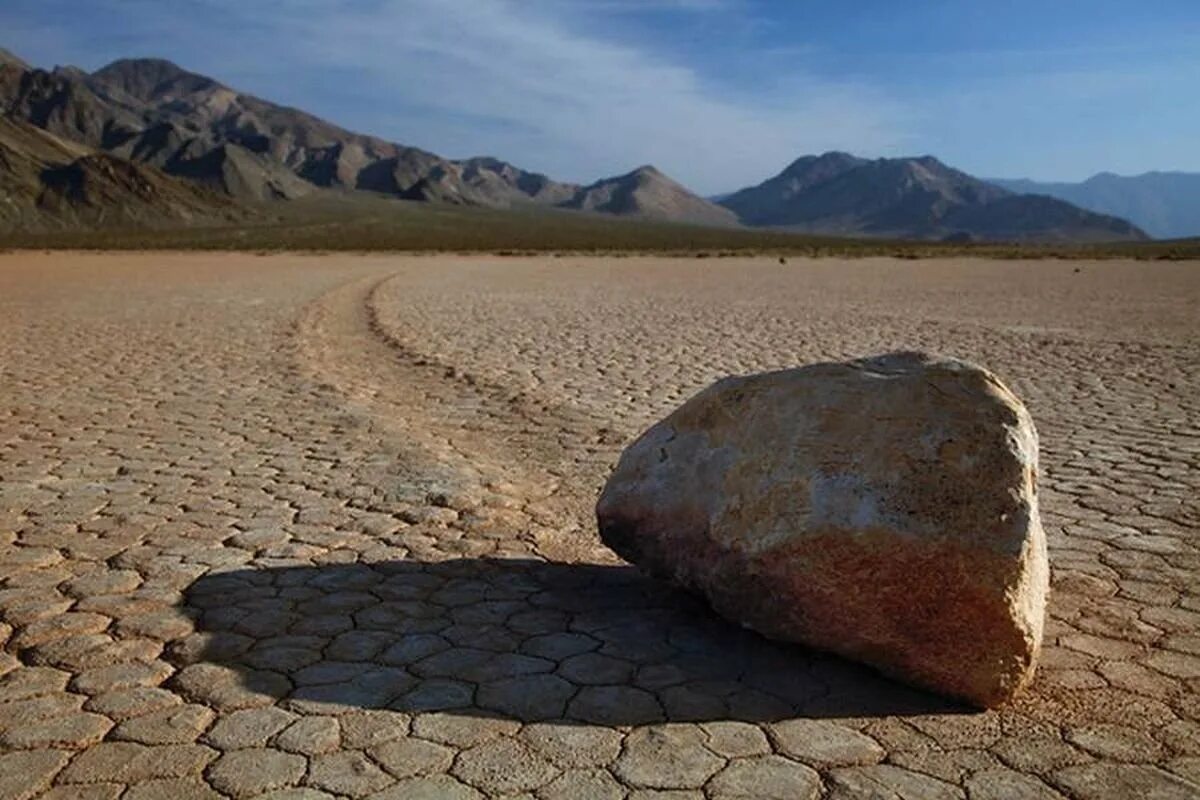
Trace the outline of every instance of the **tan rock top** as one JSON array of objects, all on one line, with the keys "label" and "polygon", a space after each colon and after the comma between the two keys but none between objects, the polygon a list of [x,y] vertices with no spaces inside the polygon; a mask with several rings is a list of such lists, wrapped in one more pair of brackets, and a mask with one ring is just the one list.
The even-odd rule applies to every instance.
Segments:
[{"label": "tan rock top", "polygon": [[1045,541],[1036,507],[1037,434],[1025,406],[989,372],[962,362],[908,352],[719,380],[644,433],[622,455],[597,504],[600,535],[620,556],[684,587],[702,592],[724,616],[773,637],[833,650],[920,685],[987,706],[1005,702],[1031,679],[1041,645],[1048,578]]}]

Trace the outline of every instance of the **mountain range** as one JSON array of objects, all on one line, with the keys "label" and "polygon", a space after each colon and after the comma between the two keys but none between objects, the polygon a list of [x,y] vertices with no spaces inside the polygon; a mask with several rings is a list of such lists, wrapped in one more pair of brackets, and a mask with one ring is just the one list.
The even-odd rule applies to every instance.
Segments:
[{"label": "mountain range", "polygon": [[18,228],[113,224],[168,225],[257,214],[265,206],[309,196],[367,193],[408,201],[499,208],[543,208],[702,225],[766,227],[825,234],[930,239],[1091,241],[1145,239],[1141,230],[1120,219],[1083,210],[1061,200],[1017,193],[966,175],[930,157],[868,160],[837,152],[801,158],[772,179],[714,202],[701,198],[650,165],[587,185],[562,182],[490,157],[455,160],[342,128],[308,113],[254,97],[160,59],[125,59],[90,73],[71,67],[41,70],[0,49],[0,225]]},{"label": "mountain range", "polygon": [[1200,235],[1200,173],[1170,172],[1151,172],[1133,176],[1123,176],[1104,172],[1078,183],[1039,182],[1026,179],[991,179],[990,182],[1015,192],[1048,195],[1096,212],[1118,216],[1129,220],[1156,238],[1180,238]]}]

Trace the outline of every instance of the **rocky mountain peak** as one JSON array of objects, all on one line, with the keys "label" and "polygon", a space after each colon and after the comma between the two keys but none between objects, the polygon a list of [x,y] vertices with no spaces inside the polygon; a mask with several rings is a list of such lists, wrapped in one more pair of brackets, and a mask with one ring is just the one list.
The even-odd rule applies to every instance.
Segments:
[{"label": "rocky mountain peak", "polygon": [[845,153],[834,152],[799,158],[775,177],[722,199],[721,204],[735,212],[743,223],[821,234],[915,238],[967,237],[997,240],[1118,240],[1146,238],[1143,232],[1121,220],[1085,212],[1061,201],[1042,203],[975,178],[928,155],[906,158],[860,159]]},{"label": "rocky mountain peak", "polygon": [[148,102],[160,101],[169,97],[185,95],[220,88],[221,84],[211,78],[188,71],[168,60],[157,58],[119,59],[91,74],[92,79],[110,87],[114,87],[135,98]]},{"label": "rocky mountain peak", "polygon": [[0,66],[7,65],[17,67],[18,69],[27,70],[32,67],[10,51],[4,48],[0,47]]},{"label": "rocky mountain peak", "polygon": [[647,164],[638,167],[630,172],[625,177],[642,180],[655,180],[668,179],[662,172],[652,165]]}]

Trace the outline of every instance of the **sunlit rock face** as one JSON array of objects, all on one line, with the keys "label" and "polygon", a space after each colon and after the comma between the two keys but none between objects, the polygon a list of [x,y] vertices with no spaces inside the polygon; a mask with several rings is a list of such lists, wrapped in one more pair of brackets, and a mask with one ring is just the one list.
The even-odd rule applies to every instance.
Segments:
[{"label": "sunlit rock face", "polygon": [[967,363],[915,353],[896,354],[721,380],[703,391],[647,431],[624,452],[597,505],[600,532],[605,543],[624,558],[676,584],[703,593],[720,614],[773,638],[798,642],[860,660],[902,680],[982,706],[997,706],[1012,697],[1033,675],[1042,636],[1048,580],[1046,548],[1037,508],[1037,434],[1025,406],[990,372]]}]

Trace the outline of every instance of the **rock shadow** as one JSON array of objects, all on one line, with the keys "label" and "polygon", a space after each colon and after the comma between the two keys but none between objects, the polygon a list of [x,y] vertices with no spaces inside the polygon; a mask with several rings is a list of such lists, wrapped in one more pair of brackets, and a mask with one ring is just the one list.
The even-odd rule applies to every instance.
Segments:
[{"label": "rock shadow", "polygon": [[[367,564],[242,569],[199,577],[185,592],[184,611],[196,621],[196,633],[171,645],[166,656],[179,665],[213,663],[230,667],[244,690],[272,695],[291,708],[308,713],[339,713],[349,708],[385,708],[408,712],[442,712],[614,726],[669,721],[772,721],[800,717],[854,717],[964,712],[965,707],[889,680],[863,666],[797,646],[773,642],[718,618],[701,600],[648,578],[632,567],[549,563],[531,560],[459,559],[436,562],[395,561]],[[184,669],[177,678],[186,692],[195,670]]]}]

